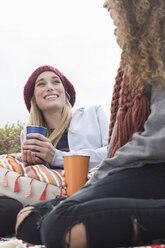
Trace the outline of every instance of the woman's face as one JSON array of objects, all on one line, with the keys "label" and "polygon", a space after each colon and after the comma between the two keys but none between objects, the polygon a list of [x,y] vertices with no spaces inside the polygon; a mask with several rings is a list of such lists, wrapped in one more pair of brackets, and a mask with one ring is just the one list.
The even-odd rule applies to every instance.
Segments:
[{"label": "woman's face", "polygon": [[115,8],[113,0],[105,0],[103,7],[107,9],[110,15],[110,16],[112,19],[114,23],[114,24],[117,28],[115,30],[115,34],[117,38],[117,42],[120,47],[121,47],[121,43],[118,37],[117,36],[117,29],[120,27],[118,27],[119,25],[117,17],[115,12]]},{"label": "woman's face", "polygon": [[104,8],[107,8],[108,11],[112,19],[113,19],[113,0],[105,0],[104,4],[103,5]]},{"label": "woman's face", "polygon": [[50,110],[58,111],[57,110],[61,112],[64,106],[65,102],[65,90],[60,78],[59,77],[58,75],[51,71],[46,71],[42,73],[41,73],[36,80],[34,90],[34,95],[36,102],[37,105],[42,112]]}]

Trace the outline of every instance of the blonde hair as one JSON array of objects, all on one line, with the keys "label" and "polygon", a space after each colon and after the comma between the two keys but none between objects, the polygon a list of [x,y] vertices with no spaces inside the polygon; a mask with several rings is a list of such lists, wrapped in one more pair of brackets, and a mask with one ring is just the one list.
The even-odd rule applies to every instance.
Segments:
[{"label": "blonde hair", "polygon": [[[48,136],[48,137],[50,141],[54,146],[55,147],[65,131],[67,131],[72,117],[72,108],[66,93],[66,102],[63,109],[61,119],[58,124],[54,131],[49,135]],[[31,104],[30,115],[28,123],[28,125],[33,125],[40,126],[48,128],[48,127],[44,119],[43,115],[41,111],[38,107],[35,100],[35,99],[34,95],[31,100]]]},{"label": "blonde hair", "polygon": [[126,73],[129,79],[130,85],[136,88],[138,87],[142,89],[146,86],[152,84],[158,80],[162,87],[165,85],[165,0],[113,0],[114,13],[113,17],[116,27],[115,34],[122,50],[121,61],[121,67]]}]

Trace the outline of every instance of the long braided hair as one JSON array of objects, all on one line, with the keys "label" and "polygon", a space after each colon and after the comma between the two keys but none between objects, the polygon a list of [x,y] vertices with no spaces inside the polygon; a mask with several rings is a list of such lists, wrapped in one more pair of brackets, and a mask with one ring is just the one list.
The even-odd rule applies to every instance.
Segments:
[{"label": "long braided hair", "polygon": [[138,89],[132,90],[129,84],[126,76],[119,67],[116,79],[111,104],[111,116],[109,128],[109,138],[108,143],[110,141],[115,123],[117,122],[115,133],[113,139],[110,153],[108,157],[113,157],[116,151],[122,146],[131,140],[134,133],[140,131],[144,131],[144,124],[150,113],[150,102],[148,97],[142,91]]},{"label": "long braided hair", "polygon": [[109,143],[111,140],[111,147],[109,156],[113,157],[116,151],[122,146],[131,140],[134,133],[139,131],[139,132],[144,130],[144,124],[150,113],[150,101],[149,94],[146,94],[147,90],[152,88],[152,85],[159,82],[160,90],[165,87],[165,0],[108,0],[107,1],[104,7],[110,9],[109,6],[112,7],[112,18],[116,27],[115,32],[119,46],[122,50],[120,65],[115,81],[115,82],[111,105],[111,118],[109,128]]}]

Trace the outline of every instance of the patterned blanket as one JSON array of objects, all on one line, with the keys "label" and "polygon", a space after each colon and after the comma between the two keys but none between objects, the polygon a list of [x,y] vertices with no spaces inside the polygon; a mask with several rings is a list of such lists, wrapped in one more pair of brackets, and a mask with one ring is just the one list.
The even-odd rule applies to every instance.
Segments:
[{"label": "patterned blanket", "polygon": [[[41,245],[33,245],[17,239],[13,236],[13,237],[4,238],[0,238],[0,248],[46,248],[45,246]],[[154,245],[148,246],[132,247],[127,247],[130,248],[165,248],[165,244],[161,244],[163,245]],[[120,247],[123,248],[127,248],[125,247]]]},{"label": "patterned blanket", "polygon": [[13,198],[21,202],[23,205],[32,204],[39,201],[52,199],[58,196],[62,196],[62,183],[64,179],[60,171],[47,168],[44,164],[39,164],[26,166],[18,159],[16,155],[12,154],[5,154],[0,156],[0,195],[5,195],[9,197]]},{"label": "patterned blanket", "polygon": [[165,245],[161,244],[163,245],[154,245],[148,246],[134,247],[128,247],[131,248],[165,248]]},{"label": "patterned blanket", "polygon": [[0,238],[0,248],[46,248],[45,246],[41,245],[33,245],[25,242],[21,240],[19,240],[14,237],[9,237],[11,238]]}]

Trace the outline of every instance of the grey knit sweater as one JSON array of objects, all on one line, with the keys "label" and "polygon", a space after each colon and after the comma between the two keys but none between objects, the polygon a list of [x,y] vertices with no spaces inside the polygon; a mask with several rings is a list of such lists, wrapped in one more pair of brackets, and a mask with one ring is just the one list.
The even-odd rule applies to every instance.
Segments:
[{"label": "grey knit sweater", "polygon": [[[105,158],[98,166],[94,168],[95,172],[91,178],[86,184],[97,182],[96,181],[106,176],[107,174],[130,168],[139,167],[149,163],[158,163],[165,162],[165,89],[161,90],[161,92],[158,88],[158,84],[153,86],[152,85],[150,104],[151,112],[148,118],[145,123],[143,132],[138,132],[134,133],[132,140],[126,144],[116,151],[114,157],[110,158]],[[114,131],[115,133],[115,126]]]}]

